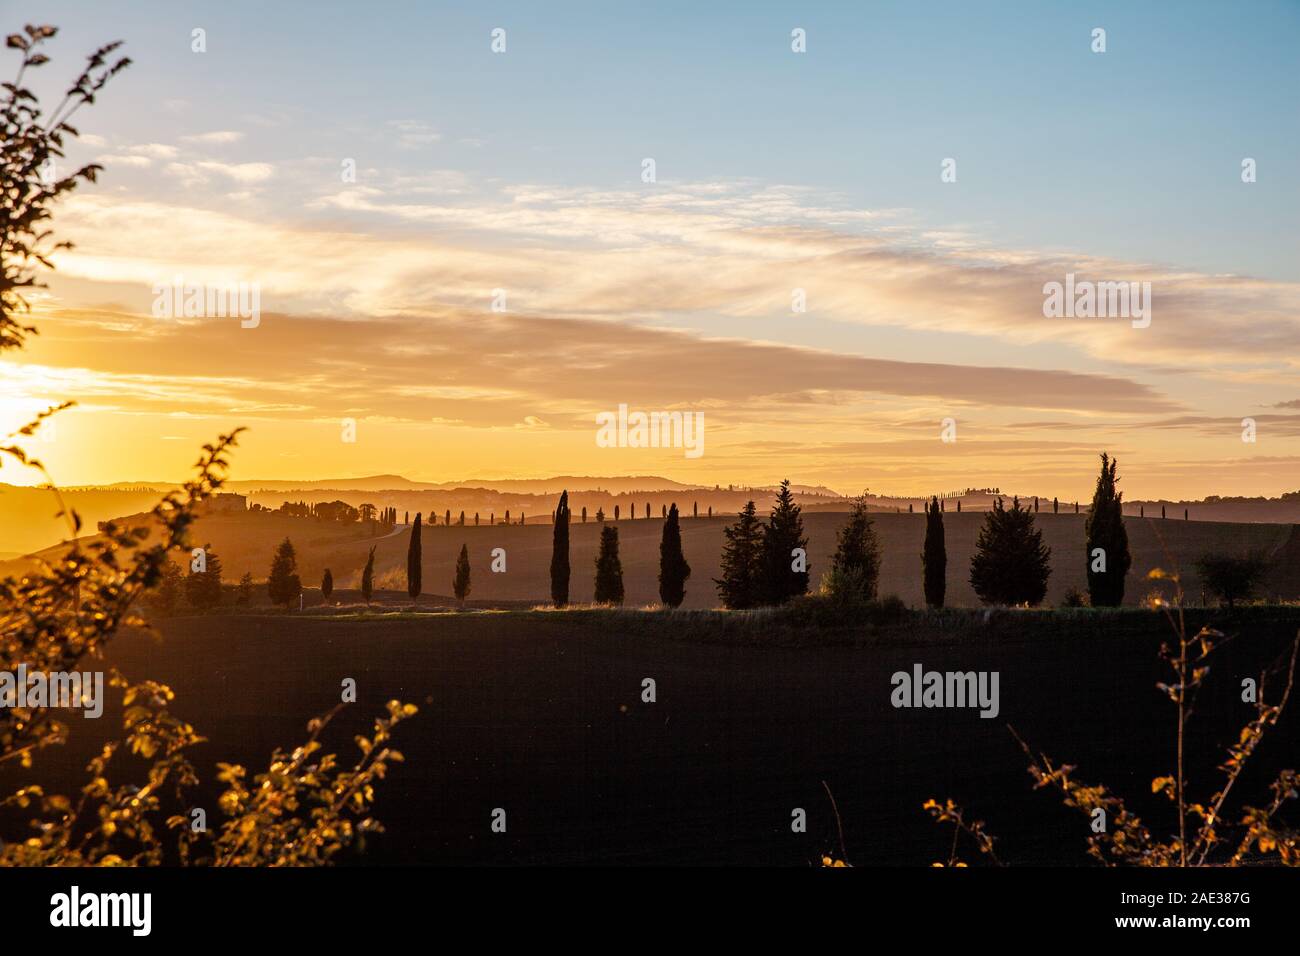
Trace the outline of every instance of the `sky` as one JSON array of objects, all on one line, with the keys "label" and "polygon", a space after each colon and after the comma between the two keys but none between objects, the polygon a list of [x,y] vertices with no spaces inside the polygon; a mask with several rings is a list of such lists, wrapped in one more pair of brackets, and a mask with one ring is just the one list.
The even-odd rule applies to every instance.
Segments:
[{"label": "sky", "polygon": [[[822,3],[814,4],[70,3],[5,3],[7,33],[30,21],[60,26],[32,87],[55,99],[91,48],[117,38],[133,61],[80,116],[68,163],[101,162],[105,173],[57,208],[55,231],[75,242],[33,303],[41,334],[24,353],[0,357],[0,427],[6,432],[53,402],[76,400],[35,449],[61,485],[183,478],[203,441],[243,424],[234,478],[309,479],[391,473],[435,481],[573,474],[653,474],[691,482],[768,484],[785,477],[842,491],[916,495],[985,486],[1067,498],[1088,496],[1102,449],[1116,455],[1128,497],[1280,494],[1300,487],[1300,113],[1296,97],[1300,3]],[[600,446],[596,416],[618,409],[704,413],[705,450]],[[1045,315],[1045,286],[1077,280],[1151,283],[1150,322]],[[256,326],[228,316],[158,314],[161,288],[181,284],[258,290]],[[0,481],[36,484],[42,476],[7,467]]]}]

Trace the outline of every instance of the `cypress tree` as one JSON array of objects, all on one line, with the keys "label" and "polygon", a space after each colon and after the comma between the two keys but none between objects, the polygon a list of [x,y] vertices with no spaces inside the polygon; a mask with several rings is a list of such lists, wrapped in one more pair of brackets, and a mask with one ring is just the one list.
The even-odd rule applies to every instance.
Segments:
[{"label": "cypress tree", "polygon": [[865,496],[859,496],[854,501],[846,523],[837,533],[837,549],[833,557],[828,589],[832,595],[855,603],[874,601],[877,595],[880,560],[880,548],[868,511]]},{"label": "cypress tree", "polygon": [[413,602],[418,602],[418,597],[422,589],[422,558],[421,535],[421,514],[417,513],[408,546],[407,565],[408,593]]},{"label": "cypress tree", "polygon": [[471,572],[466,543],[462,544],[462,548],[458,557],[453,585],[454,593],[462,607],[471,589]]},{"label": "cypress tree", "polygon": [[674,502],[667,512],[663,528],[660,551],[659,592],[661,601],[665,606],[675,608],[681,605],[685,595],[685,584],[691,573],[691,569],[683,554],[678,509]]},{"label": "cypress tree", "polygon": [[[793,597],[807,592],[809,577],[806,555],[807,541],[803,531],[800,507],[795,503],[788,478],[782,482],[768,522],[764,527],[763,542],[765,574],[763,604],[782,605]],[[804,549],[803,570],[795,570],[795,549]]]},{"label": "cypress tree", "polygon": [[550,567],[551,589],[551,598],[557,608],[563,607],[568,603],[570,574],[569,539],[570,512],[566,489],[561,494],[555,514],[553,534],[553,549]]},{"label": "cypress tree", "polygon": [[923,586],[926,603],[931,607],[942,608],[945,602],[946,586],[946,546],[943,516],[937,499],[933,499],[926,509],[926,532],[922,555],[923,577]]},{"label": "cypress tree", "polygon": [[1053,513],[1058,515],[1059,511],[1059,503],[1058,499],[1054,496],[1053,503]]},{"label": "cypress tree", "polygon": [[737,522],[724,528],[725,543],[720,562],[721,579],[713,579],[720,599],[725,607],[732,609],[744,609],[758,606],[762,600],[763,568],[763,525],[756,516],[755,502],[749,501],[739,514]]},{"label": "cypress tree", "polygon": [[240,579],[236,592],[235,603],[240,606],[246,606],[250,605],[252,601],[254,584],[252,576],[250,572],[246,572]]},{"label": "cypress tree", "polygon": [[322,597],[322,602],[328,602],[333,590],[333,579],[330,569],[326,568],[323,575],[320,588]]},{"label": "cypress tree", "polygon": [[368,559],[362,573],[361,586],[361,592],[366,605],[370,605],[373,593],[375,546],[372,546],[369,551]]},{"label": "cypress tree", "polygon": [[614,520],[617,522],[620,516],[620,507],[617,503],[614,508]]},{"label": "cypress tree", "polygon": [[596,603],[622,604],[624,597],[624,589],[619,551],[618,530],[613,524],[602,526],[599,553],[595,561],[596,570],[594,599]]},{"label": "cypress tree", "polygon": [[[444,524],[449,527],[451,523],[451,514],[450,509],[446,509],[445,516]],[[436,524],[436,519],[434,523]]]},{"label": "cypress tree", "polygon": [[273,604],[288,606],[301,595],[301,582],[296,571],[296,555],[291,542],[287,536],[276,551],[268,577],[268,593]]},{"label": "cypress tree", "polygon": [[[1122,605],[1125,588],[1125,578],[1131,565],[1127,534],[1122,517],[1122,493],[1116,490],[1117,461],[1112,460],[1104,452],[1101,457],[1101,471],[1098,478],[1091,507],[1085,523],[1085,556],[1089,595],[1093,607],[1116,607]],[[1093,569],[1099,562],[1104,562],[1104,569]],[[1101,549],[1101,554],[1094,558],[1097,549]]]},{"label": "cypress tree", "polygon": [[581,510],[581,519],[582,523],[587,523],[587,509],[585,505]]},{"label": "cypress tree", "polygon": [[971,560],[970,584],[984,604],[1018,605],[1022,604],[1035,605],[1043,601],[1050,573],[1050,550],[1043,545],[1041,532],[1034,527],[1033,511],[1022,508],[1017,498],[1013,499],[1013,509],[1005,509],[1001,498],[995,500],[993,509],[987,512],[977,540],[977,549]]},{"label": "cypress tree", "polygon": [[603,508],[598,508],[595,516],[595,520],[599,523],[603,524],[605,520],[605,513],[603,512]]}]

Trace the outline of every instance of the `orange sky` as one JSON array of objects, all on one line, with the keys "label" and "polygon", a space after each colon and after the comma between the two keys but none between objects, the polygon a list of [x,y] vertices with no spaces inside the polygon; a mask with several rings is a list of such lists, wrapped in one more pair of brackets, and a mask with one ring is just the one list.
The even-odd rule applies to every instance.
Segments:
[{"label": "orange sky", "polygon": [[[235,478],[312,479],[392,473],[428,480],[580,474],[651,474],[700,483],[770,484],[784,477],[841,490],[917,495],[981,485],[1072,499],[1089,494],[1102,449],[1118,456],[1128,497],[1280,494],[1300,487],[1300,282],[1106,255],[1094,221],[1086,251],[1015,241],[1005,223],[966,216],[958,196],[978,196],[991,185],[941,183],[937,158],[926,185],[904,181],[928,208],[857,201],[826,185],[756,176],[717,148],[719,176],[683,176],[666,163],[653,183],[642,180],[639,151],[615,180],[585,182],[541,146],[506,177],[482,168],[513,153],[481,128],[445,129],[422,118],[371,117],[370,126],[313,125],[292,90],[257,86],[262,111],[225,105],[221,76],[159,39],[105,97],[67,161],[101,161],[105,174],[58,207],[54,228],[77,246],[56,256],[57,274],[33,302],[41,334],[24,353],[0,356],[0,428],[7,431],[59,400],[77,402],[33,448],[63,485],[184,478],[202,443],[239,424],[250,427],[235,460]],[[1045,318],[1043,285],[1068,276],[1152,283],[1153,317],[1145,329],[1123,318]],[[705,454],[692,459],[679,448],[599,448],[595,416],[623,405],[642,410],[704,413]],[[158,317],[156,289],[174,280],[204,285],[255,284],[261,300],[256,328],[229,317]],[[1043,208],[1037,217],[1068,239],[1072,223]],[[349,180],[338,159],[363,147],[369,152]],[[39,474],[7,466],[0,481],[36,484]],[[567,158],[595,156],[589,144],[555,141]],[[1112,220],[1113,246],[1127,248],[1120,218]],[[946,419],[956,422],[956,442],[940,440]],[[356,420],[356,442],[343,441],[345,420]]]}]

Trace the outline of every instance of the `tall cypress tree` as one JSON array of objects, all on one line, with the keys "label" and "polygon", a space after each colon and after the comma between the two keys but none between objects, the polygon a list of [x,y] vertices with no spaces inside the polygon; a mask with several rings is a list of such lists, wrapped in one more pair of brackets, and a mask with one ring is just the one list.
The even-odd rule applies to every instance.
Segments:
[{"label": "tall cypress tree", "polygon": [[408,549],[407,564],[408,594],[413,602],[417,602],[422,589],[421,513],[417,513],[412,529]]},{"label": "tall cypress tree", "polygon": [[467,549],[467,545],[463,544],[457,562],[455,576],[453,583],[454,594],[462,606],[471,589],[471,572]]},{"label": "tall cypress tree", "polygon": [[373,595],[375,546],[372,546],[369,552],[368,558],[362,574],[361,583],[361,592],[364,600],[369,606]]},{"label": "tall cypress tree", "polygon": [[322,577],[321,588],[322,602],[328,602],[333,590],[333,579],[331,569],[326,568]]},{"label": "tall cypress tree", "polygon": [[857,602],[872,602],[877,596],[880,561],[880,548],[868,511],[865,496],[859,496],[855,500],[845,524],[837,533],[837,549],[833,557],[830,579],[830,590],[836,597]]},{"label": "tall cypress tree", "polygon": [[938,499],[933,497],[931,503],[926,506],[926,532],[922,555],[923,577],[923,586],[926,603],[931,607],[942,608],[945,602],[946,586],[946,545],[942,511]]},{"label": "tall cypress tree", "polygon": [[758,606],[762,599],[763,563],[763,526],[756,516],[755,502],[749,501],[739,514],[737,522],[724,528],[725,543],[720,562],[721,578],[714,580],[719,597],[725,607],[732,609],[744,609]]},{"label": "tall cypress tree", "polygon": [[660,551],[659,592],[661,601],[665,606],[674,608],[680,606],[685,597],[685,584],[691,573],[691,569],[683,554],[678,509],[674,502],[667,513],[663,528]]},{"label": "tall cypress tree", "polygon": [[301,595],[301,582],[296,570],[296,555],[291,542],[287,536],[278,548],[273,560],[268,577],[268,594],[274,604],[288,606]]},{"label": "tall cypress tree", "polygon": [[971,560],[970,584],[984,604],[1035,605],[1043,601],[1050,573],[1050,550],[1043,545],[1041,531],[1035,528],[1033,511],[1021,507],[1018,498],[1013,498],[1013,509],[1005,509],[1002,498],[994,500],[994,507],[986,513],[977,541],[977,549]]},{"label": "tall cypress tree", "polygon": [[[806,556],[807,540],[803,530],[800,507],[795,503],[788,478],[782,482],[763,535],[764,568],[765,570],[763,604],[782,605],[795,596],[806,593],[808,589],[809,573]],[[802,571],[795,568],[795,549],[802,549],[804,554]]]},{"label": "tall cypress tree", "polygon": [[570,574],[569,541],[570,507],[568,503],[567,490],[563,490],[555,513],[553,535],[553,549],[550,567],[551,589],[551,598],[557,608],[563,607],[568,603]]},{"label": "tall cypress tree", "polygon": [[1101,471],[1098,478],[1091,507],[1085,522],[1087,577],[1091,604],[1095,607],[1116,607],[1122,605],[1125,588],[1125,578],[1131,566],[1131,558],[1122,513],[1122,493],[1117,491],[1117,461],[1110,459],[1106,452],[1101,457]]},{"label": "tall cypress tree", "polygon": [[621,562],[619,556],[619,542],[617,525],[609,524],[602,527],[599,553],[595,561],[596,570],[594,599],[596,603],[622,604],[624,597],[624,589]]}]

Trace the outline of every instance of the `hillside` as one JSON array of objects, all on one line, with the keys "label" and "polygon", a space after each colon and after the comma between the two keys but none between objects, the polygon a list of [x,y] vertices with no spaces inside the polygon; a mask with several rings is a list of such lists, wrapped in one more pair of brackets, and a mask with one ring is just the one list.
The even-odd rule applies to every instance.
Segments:
[{"label": "hillside", "polygon": [[[194,542],[210,544],[222,559],[226,581],[234,582],[245,572],[264,580],[275,546],[287,535],[295,544],[303,584],[314,587],[328,566],[339,589],[356,588],[370,546],[376,547],[376,586],[404,592],[409,530],[400,527],[387,536],[368,524],[339,524],[264,512],[206,515],[195,524]],[[429,600],[450,594],[455,562],[462,542],[470,548],[474,601],[545,601],[548,595],[552,526],[541,522],[520,527],[423,527],[423,584]],[[1147,591],[1143,578],[1152,567],[1180,567],[1191,603],[1201,600],[1194,561],[1213,549],[1237,552],[1260,549],[1285,555],[1300,548],[1300,539],[1289,525],[1145,520],[1129,519],[1127,524],[1134,561],[1125,603],[1138,604]],[[924,515],[884,513],[873,518],[882,545],[881,594],[895,594],[913,606],[923,602],[918,564],[924,536]],[[728,518],[687,518],[682,521],[683,548],[693,571],[687,587],[686,608],[704,608],[716,606],[715,579]],[[658,552],[662,520],[618,521],[628,605],[657,603]],[[1082,544],[1084,516],[1040,514],[1037,522],[1053,554],[1047,604],[1059,604],[1070,587],[1086,590]],[[945,516],[948,557],[948,604],[971,607],[978,602],[966,579],[982,514],[964,513]],[[575,520],[571,530],[572,600],[590,601],[599,524]],[[813,512],[804,515],[814,584],[829,566],[844,514]],[[1300,598],[1300,564],[1282,560],[1270,584],[1270,597]],[[507,572],[493,574],[489,568],[493,548],[505,548]],[[0,562],[0,575],[19,571],[23,561]]]}]

